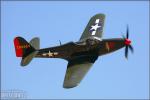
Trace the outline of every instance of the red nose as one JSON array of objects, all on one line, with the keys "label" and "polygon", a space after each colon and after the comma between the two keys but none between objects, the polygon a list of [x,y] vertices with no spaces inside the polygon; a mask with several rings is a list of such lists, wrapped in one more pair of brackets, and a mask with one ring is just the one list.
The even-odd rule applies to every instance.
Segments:
[{"label": "red nose", "polygon": [[128,39],[125,39],[125,45],[130,45],[131,43],[132,42]]}]

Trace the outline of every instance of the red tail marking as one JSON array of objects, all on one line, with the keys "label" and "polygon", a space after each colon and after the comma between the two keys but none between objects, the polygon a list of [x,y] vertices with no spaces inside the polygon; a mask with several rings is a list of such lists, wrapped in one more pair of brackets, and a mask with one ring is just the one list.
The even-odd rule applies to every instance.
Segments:
[{"label": "red tail marking", "polygon": [[20,47],[20,44],[18,38],[17,37],[14,39],[14,43],[16,54],[17,57],[22,57],[23,55],[23,49],[22,48],[18,48],[19,45]]}]

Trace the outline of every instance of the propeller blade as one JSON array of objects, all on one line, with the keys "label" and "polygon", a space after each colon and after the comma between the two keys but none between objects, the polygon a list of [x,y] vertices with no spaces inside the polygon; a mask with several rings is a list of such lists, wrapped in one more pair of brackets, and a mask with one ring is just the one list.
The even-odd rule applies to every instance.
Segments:
[{"label": "propeller blade", "polygon": [[133,46],[131,45],[129,45],[129,48],[133,54],[134,51]]},{"label": "propeller blade", "polygon": [[129,36],[129,30],[127,25],[127,30],[126,37],[128,40]]},{"label": "propeller blade", "polygon": [[[125,56],[128,59],[128,49],[130,49],[132,53],[134,52],[134,49],[132,45],[130,45],[131,41],[127,39],[129,38],[129,29],[127,24],[126,37],[125,36],[122,36],[124,40],[125,39],[125,42],[127,42],[127,43],[125,43],[127,45],[125,46]],[[128,43],[129,42],[129,43]]]},{"label": "propeller blade", "polygon": [[128,58],[128,46],[126,46],[125,49],[125,57]]}]

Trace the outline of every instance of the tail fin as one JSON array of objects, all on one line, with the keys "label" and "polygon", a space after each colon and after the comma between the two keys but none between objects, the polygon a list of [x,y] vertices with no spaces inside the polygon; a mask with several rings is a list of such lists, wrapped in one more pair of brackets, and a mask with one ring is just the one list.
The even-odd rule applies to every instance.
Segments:
[{"label": "tail fin", "polygon": [[24,66],[30,63],[30,62],[37,53],[39,51],[35,51],[37,50],[33,47],[32,46],[32,45],[27,42],[24,38],[20,37],[16,37],[14,40],[14,44],[16,52],[16,56],[18,57],[22,57],[21,66]]}]

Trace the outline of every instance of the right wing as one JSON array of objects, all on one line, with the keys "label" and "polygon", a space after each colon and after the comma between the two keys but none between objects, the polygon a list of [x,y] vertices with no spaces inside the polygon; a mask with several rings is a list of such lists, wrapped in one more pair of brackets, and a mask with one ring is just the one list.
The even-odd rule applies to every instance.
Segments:
[{"label": "right wing", "polygon": [[65,88],[72,88],[78,85],[84,77],[91,67],[96,60],[97,58],[97,56],[87,56],[85,57],[81,57],[76,59],[70,60],[68,64],[66,73],[63,86]]},{"label": "right wing", "polygon": [[80,39],[81,40],[87,39],[88,38],[92,36],[94,36],[100,38],[102,37],[102,34],[104,25],[105,15],[103,14],[97,14],[91,18],[83,33]]}]

